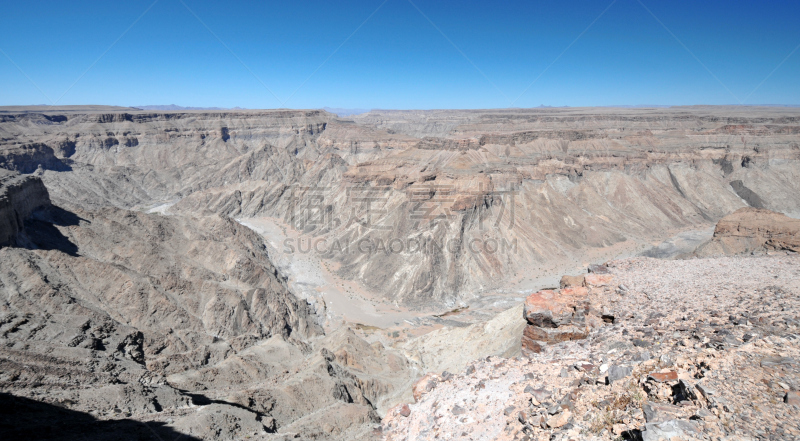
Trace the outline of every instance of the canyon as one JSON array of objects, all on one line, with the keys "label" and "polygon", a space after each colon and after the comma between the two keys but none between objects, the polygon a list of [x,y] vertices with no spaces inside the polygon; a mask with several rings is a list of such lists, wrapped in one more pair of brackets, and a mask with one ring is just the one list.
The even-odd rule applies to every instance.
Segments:
[{"label": "canyon", "polygon": [[[796,253],[800,204],[800,109],[775,107],[567,108],[473,110],[373,111],[341,118],[321,110],[168,111],[76,106],[60,108],[0,108],[0,366],[0,407],[50,418],[64,428],[41,436],[66,440],[89,427],[94,438],[176,437],[203,439],[398,439],[401,404],[414,402],[413,385],[431,371],[440,383],[485,357],[554,357],[544,342],[582,351],[565,327],[593,326],[580,338],[610,337],[602,305],[585,304],[585,315],[551,328],[543,316],[530,316],[531,293],[540,293],[538,303],[571,289],[580,296],[584,287],[558,287],[563,275],[582,275],[588,267],[621,258],[618,276],[643,297],[634,280],[662,258],[698,259],[726,255]],[[24,438],[36,430],[36,419],[11,410],[0,421],[0,429]],[[781,256],[780,272],[797,262]],[[780,289],[794,293],[797,287],[786,281]],[[513,432],[523,437],[527,418]],[[479,375],[492,376],[486,360]]]}]

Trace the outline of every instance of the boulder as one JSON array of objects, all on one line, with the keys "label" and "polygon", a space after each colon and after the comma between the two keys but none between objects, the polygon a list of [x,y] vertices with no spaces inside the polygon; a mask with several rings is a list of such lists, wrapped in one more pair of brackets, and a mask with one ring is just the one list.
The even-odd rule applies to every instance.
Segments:
[{"label": "boulder", "polygon": [[563,289],[559,291],[551,290],[545,290],[534,293],[527,297],[524,306],[524,317],[530,325],[547,328],[556,328],[563,325],[572,324],[577,309],[583,307],[588,301],[588,291],[582,287],[576,287]]},{"label": "boulder", "polygon": [[615,366],[610,367],[608,371],[608,384],[611,384],[617,381],[624,379],[632,373],[632,367],[624,366]]},{"label": "boulder", "polygon": [[699,435],[699,431],[694,423],[690,421],[673,419],[660,423],[647,423],[645,427],[647,429],[641,433],[643,441],[658,441],[662,439],[670,440],[674,438],[681,439],[687,439]]},{"label": "boulder", "polygon": [[598,317],[597,308],[592,306],[587,288],[580,286],[576,286],[557,290],[544,290],[533,293],[528,296],[524,304],[523,315],[528,324],[523,331],[522,342],[523,353],[537,353],[542,351],[544,345],[586,338],[591,328],[602,324],[602,320]]}]

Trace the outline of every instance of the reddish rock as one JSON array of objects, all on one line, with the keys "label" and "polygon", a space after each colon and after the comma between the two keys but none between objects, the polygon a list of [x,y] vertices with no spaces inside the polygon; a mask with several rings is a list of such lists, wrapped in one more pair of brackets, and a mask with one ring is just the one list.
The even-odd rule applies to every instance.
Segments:
[{"label": "reddish rock", "polygon": [[589,331],[587,325],[594,326],[602,322],[591,315],[596,309],[590,304],[588,288],[577,286],[555,290],[544,290],[530,294],[526,299],[524,306],[524,317],[528,323],[523,332],[522,341],[523,353],[538,353],[542,351],[544,343],[555,343],[586,338]]},{"label": "reddish rock", "polygon": [[529,295],[524,304],[524,316],[528,323],[535,326],[556,327],[563,322],[567,322],[572,316],[573,310],[565,304],[559,301],[559,292],[551,290],[544,290]]},{"label": "reddish rock", "polygon": [[567,424],[571,417],[571,412],[568,410],[564,410],[566,411],[560,413],[553,416],[547,420],[547,426],[551,428],[559,428]]},{"label": "reddish rock", "polygon": [[[521,342],[523,355],[527,355],[530,353],[538,353],[542,352],[543,348],[542,343],[536,341],[531,339],[525,335],[525,331],[524,330]],[[526,326],[526,331],[530,326]]]},{"label": "reddish rock", "polygon": [[577,307],[587,302],[588,298],[588,291],[583,287],[575,287],[573,288],[566,288],[559,291],[549,290],[545,290],[534,293],[527,297],[524,306],[524,316],[528,323],[535,326],[554,328],[563,325],[570,324]]},{"label": "reddish rock", "polygon": [[593,371],[596,367],[595,365],[587,363],[582,363],[577,366],[580,370],[584,372],[588,372]]},{"label": "reddish rock", "polygon": [[411,411],[408,405],[409,404],[405,404],[400,408],[399,413],[400,415],[404,417],[408,417],[410,415]]},{"label": "reddish rock", "polygon": [[652,373],[647,378],[658,382],[673,381],[678,380],[678,375],[676,371],[666,371],[668,372]]},{"label": "reddish rock", "polygon": [[788,392],[787,392],[784,398],[784,402],[787,404],[791,405],[800,406],[800,392],[794,391],[790,391]]},{"label": "reddish rock", "polygon": [[585,287],[581,286],[572,286],[574,287],[569,287],[559,290],[559,295],[563,302],[575,304],[582,302],[588,301],[588,291]]}]

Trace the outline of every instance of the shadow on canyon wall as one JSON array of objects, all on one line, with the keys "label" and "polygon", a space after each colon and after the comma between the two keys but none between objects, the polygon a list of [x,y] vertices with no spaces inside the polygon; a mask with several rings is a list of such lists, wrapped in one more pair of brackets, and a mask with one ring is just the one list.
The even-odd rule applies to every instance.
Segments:
[{"label": "shadow on canyon wall", "polygon": [[73,213],[57,206],[52,206],[35,214],[32,218],[25,221],[25,232],[30,242],[28,245],[32,248],[48,250],[59,250],[69,255],[74,256],[78,256],[78,247],[55,226],[69,227],[79,225],[80,221],[87,221]]},{"label": "shadow on canyon wall", "polygon": [[97,419],[89,414],[68,409],[57,405],[45,403],[0,392],[0,438],[7,441],[26,440],[77,440],[81,439],[92,440],[124,441],[135,440],[172,441],[178,439],[185,441],[199,440],[200,439],[177,432],[162,422],[144,422],[125,419],[106,421]]}]

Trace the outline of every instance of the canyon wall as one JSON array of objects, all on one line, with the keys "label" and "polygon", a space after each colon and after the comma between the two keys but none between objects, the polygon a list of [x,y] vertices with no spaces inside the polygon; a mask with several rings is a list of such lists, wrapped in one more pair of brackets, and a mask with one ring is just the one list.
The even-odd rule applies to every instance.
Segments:
[{"label": "canyon wall", "polygon": [[36,211],[50,206],[50,200],[46,187],[38,177],[32,176],[24,176],[0,168],[0,246],[15,245],[19,236],[24,230],[24,222]]},{"label": "canyon wall", "polygon": [[[665,109],[524,109],[467,111],[375,111],[342,120],[322,111],[160,112],[32,114],[3,115],[1,149],[16,155],[13,163],[18,170],[44,169],[43,178],[55,201],[68,201],[89,208],[111,205],[142,210],[161,204],[171,213],[213,212],[238,218],[269,216],[280,220],[314,243],[324,259],[335,264],[339,276],[356,281],[367,291],[411,306],[452,305],[507,286],[529,287],[537,277],[559,274],[582,264],[644,249],[680,231],[708,228],[723,216],[747,206],[800,215],[800,113],[792,108],[681,107]],[[33,149],[41,152],[25,156],[17,153]],[[282,251],[298,250],[295,241]]]},{"label": "canyon wall", "polygon": [[[752,207],[795,215],[800,212],[800,113],[797,109],[720,107],[655,109],[523,109],[464,111],[377,111],[347,119],[316,110],[161,112],[132,110],[0,111],[0,233],[0,293],[0,391],[111,420],[130,417],[166,439],[172,431],[199,438],[240,439],[254,434],[271,439],[372,439],[380,417],[394,404],[409,399],[411,382],[426,370],[462,369],[473,357],[519,354],[519,333],[525,324],[518,307],[487,323],[461,323],[462,303],[542,287],[539,278],[624,254],[634,254],[677,233],[706,228],[738,209]],[[275,265],[276,253],[300,259],[310,246],[327,269],[360,288],[347,293],[397,308],[452,309],[448,327],[415,339],[356,323],[323,333],[324,298],[302,300]],[[290,239],[276,248],[238,221],[271,218]],[[388,338],[397,338],[402,344],[387,348]]]}]

